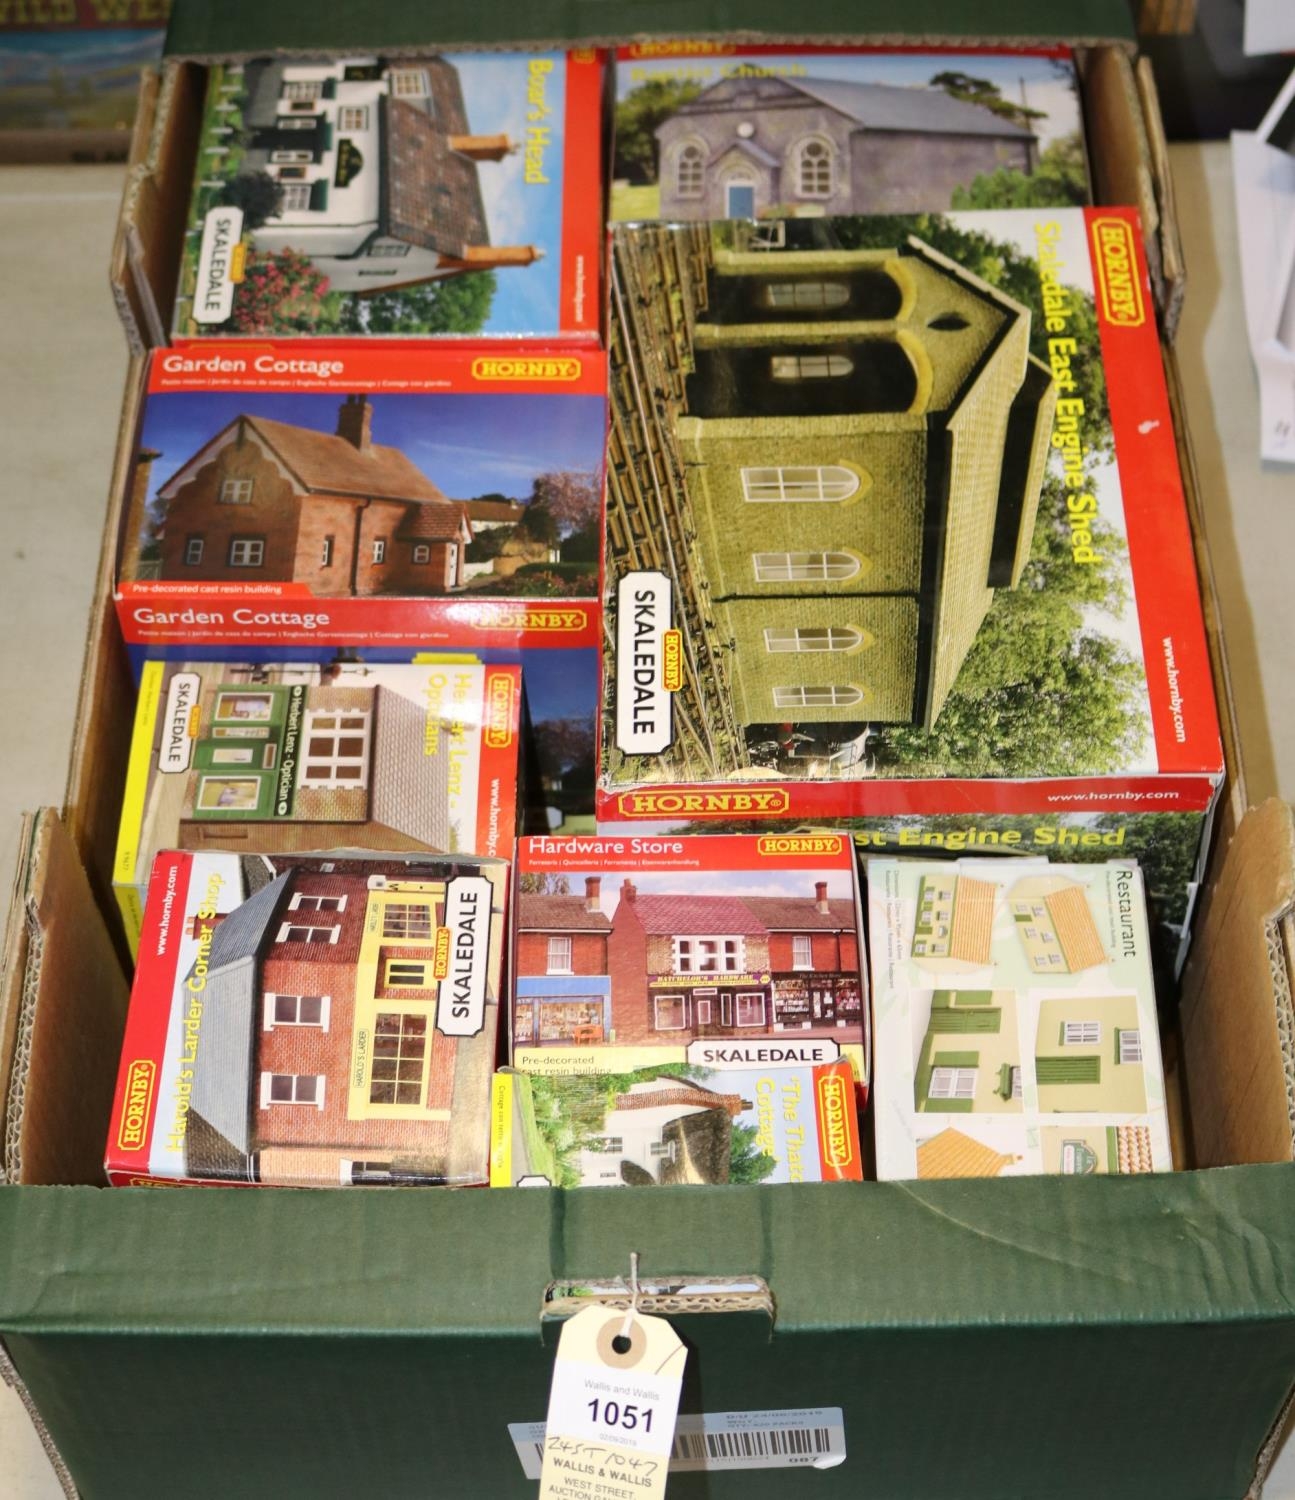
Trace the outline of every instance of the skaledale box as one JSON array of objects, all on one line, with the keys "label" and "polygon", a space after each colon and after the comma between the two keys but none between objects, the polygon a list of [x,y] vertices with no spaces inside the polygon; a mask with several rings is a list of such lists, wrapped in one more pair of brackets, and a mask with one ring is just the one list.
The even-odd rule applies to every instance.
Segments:
[{"label": "skaledale box", "polygon": [[[1178,945],[1223,764],[1193,552],[1136,213],[1106,208],[768,220],[675,228],[616,226],[600,826],[646,820],[654,831],[753,826],[772,818],[853,828],[864,845],[1137,856],[1145,865],[1168,952]],[[635,388],[663,393],[652,406],[630,399]]]},{"label": "skaledale box", "polygon": [[928,862],[872,858],[866,862],[875,1035],[873,1095],[877,1173],[879,1180],[1054,1173],[1069,1175],[1170,1171],[1173,1165],[1140,871],[1133,862],[1075,866],[1038,860]]},{"label": "skaledale box", "polygon": [[142,671],[114,870],[114,885],[132,951],[137,943],[153,857],[163,848],[281,854],[338,847],[511,858],[517,821],[521,695],[520,668],[449,659],[416,665],[192,663],[146,662]]},{"label": "skaledale box", "polygon": [[308,1186],[485,1182],[488,1158],[489,1098],[496,1043],[508,867],[507,862],[335,855],[330,858],[164,851],[154,864],[108,1142],[106,1168],[110,1184],[130,1186],[150,1179]]},{"label": "skaledale box", "polygon": [[1075,58],[1070,48],[1002,49],[855,48],[681,41],[634,42],[616,51],[614,138],[610,216],[613,220],[681,222],[826,214],[899,213],[1004,207],[1079,205],[1090,201]]},{"label": "skaledale box", "polygon": [[693,1065],[664,1064],[611,1073],[550,1076],[503,1070],[494,1075],[490,1179],[491,1187],[622,1187],[862,1181],[862,1168],[854,1078],[848,1062],[715,1070]]},{"label": "skaledale box", "polygon": [[359,344],[210,343],[157,352],[151,361],[122,536],[117,603],[127,645],[199,644],[500,647],[596,644],[606,407],[606,356],[594,349],[416,347],[378,340]]},{"label": "skaledale box", "polygon": [[846,1058],[866,1089],[867,1010],[856,862],[849,837],[831,833],[814,835],[525,838],[518,844],[511,975],[512,1060],[519,1070],[543,1074],[624,1073],[669,1062],[716,1070],[816,1066]]},{"label": "skaledale box", "polygon": [[597,337],[600,324],[602,57],[589,52],[261,57],[210,65],[172,323],[172,336],[362,337],[374,334],[420,338]]}]

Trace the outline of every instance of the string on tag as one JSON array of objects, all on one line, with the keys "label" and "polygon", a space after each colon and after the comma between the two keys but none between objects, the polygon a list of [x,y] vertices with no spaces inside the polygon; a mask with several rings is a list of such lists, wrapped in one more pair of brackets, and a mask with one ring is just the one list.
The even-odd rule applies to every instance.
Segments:
[{"label": "string on tag", "polygon": [[617,1339],[629,1341],[635,1315],[638,1314],[641,1294],[638,1277],[638,1268],[639,1256],[637,1251],[630,1251],[630,1278],[631,1306],[627,1309]]}]

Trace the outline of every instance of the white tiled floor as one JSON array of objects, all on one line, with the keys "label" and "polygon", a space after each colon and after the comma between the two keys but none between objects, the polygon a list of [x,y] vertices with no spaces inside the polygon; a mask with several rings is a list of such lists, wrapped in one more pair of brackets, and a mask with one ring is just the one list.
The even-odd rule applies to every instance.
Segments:
[{"label": "white tiled floor", "polygon": [[[62,798],[76,687],[125,366],[125,347],[108,291],[106,269],[120,183],[117,167],[0,168],[0,637],[9,644],[7,705],[0,722],[0,891],[7,890],[15,852],[18,812]],[[1295,554],[1295,471],[1261,470],[1256,454],[1256,397],[1239,298],[1235,226],[1226,146],[1174,148],[1174,164],[1192,278],[1179,345],[1232,666],[1250,794],[1256,800],[1276,792],[1295,799],[1295,699],[1284,682],[1295,632],[1295,591],[1290,586],[1290,560]],[[16,1398],[0,1389],[0,1494],[7,1500],[54,1500],[61,1492]],[[1269,1487],[1270,1500],[1295,1500],[1295,1442]]]}]

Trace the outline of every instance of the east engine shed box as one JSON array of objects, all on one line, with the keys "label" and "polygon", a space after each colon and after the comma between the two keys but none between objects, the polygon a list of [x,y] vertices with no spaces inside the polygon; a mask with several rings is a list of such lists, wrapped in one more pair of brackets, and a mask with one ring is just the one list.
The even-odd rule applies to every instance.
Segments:
[{"label": "east engine shed box", "polygon": [[1042,208],[936,215],[794,219],[674,227],[617,225],[613,234],[612,427],[609,464],[600,825],[641,820],[677,832],[774,820],[854,828],[866,846],[982,844],[1020,852],[1125,849],[1146,863],[1168,953],[1177,948],[1223,766],[1196,570],[1137,216],[1128,209]]}]

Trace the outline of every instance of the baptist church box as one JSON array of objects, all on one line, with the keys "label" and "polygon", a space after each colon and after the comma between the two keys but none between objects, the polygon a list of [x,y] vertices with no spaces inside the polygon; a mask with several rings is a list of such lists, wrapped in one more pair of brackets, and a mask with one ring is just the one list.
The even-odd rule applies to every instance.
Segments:
[{"label": "baptist church box", "polygon": [[[1266,1444],[1295,1378],[1295,1326],[1289,1282],[1295,1179],[1275,1007],[1291,972],[1281,915],[1295,902],[1290,811],[1275,804],[1248,818],[1213,871],[1185,991],[1182,1034],[1196,1170],[1144,1178],[674,1189],[635,1193],[96,1190],[126,989],[104,918],[132,703],[129,672],[112,614],[110,556],[99,580],[65,815],[43,813],[23,835],[24,870],[0,988],[9,1089],[5,1169],[21,1184],[0,1190],[0,1322],[7,1373],[19,1380],[70,1480],[85,1493],[228,1495],[232,1474],[245,1492],[300,1496],[373,1490],[458,1497],[533,1495],[506,1427],[542,1418],[564,1290],[628,1276],[630,1250],[691,1349],[682,1407],[695,1413],[841,1407],[847,1456],[837,1468],[802,1471],[798,1493],[999,1500],[1006,1483],[1059,1500],[1141,1500],[1150,1474],[1178,1500],[1242,1496],[1272,1455]],[[1157,192],[1158,253],[1173,282],[1171,213],[1149,151],[1135,73],[1121,50],[1089,52],[1084,87],[1099,199],[1126,203]],[[939,0],[876,0],[867,13],[874,34],[966,38],[974,28],[1076,39],[1127,37],[1127,15],[1117,0],[1076,0],[1049,23],[1022,0],[967,7]],[[525,8],[455,7],[437,15],[437,43],[625,37],[646,22],[637,4],[572,10],[560,0]],[[149,234],[185,208],[158,187],[183,155],[185,63],[167,87],[174,133],[142,134],[120,249],[147,269]],[[282,10],[261,0],[182,4],[173,42],[191,56],[271,51]],[[311,7],[312,47],[427,43],[424,5],[393,3],[363,19],[387,35],[357,37],[355,8]],[[738,1470],[672,1477],[671,1494],[775,1500],[789,1493],[786,1470]],[[711,31],[725,19],[694,0],[667,0],[651,14],[662,34]],[[818,0],[795,13],[799,33],[850,37],[858,7]],[[778,37],[789,23],[785,4],[751,0],[742,25]],[[1221,806],[1220,848],[1233,833],[1245,796],[1237,786]],[[137,309],[139,282],[117,287]]]}]

